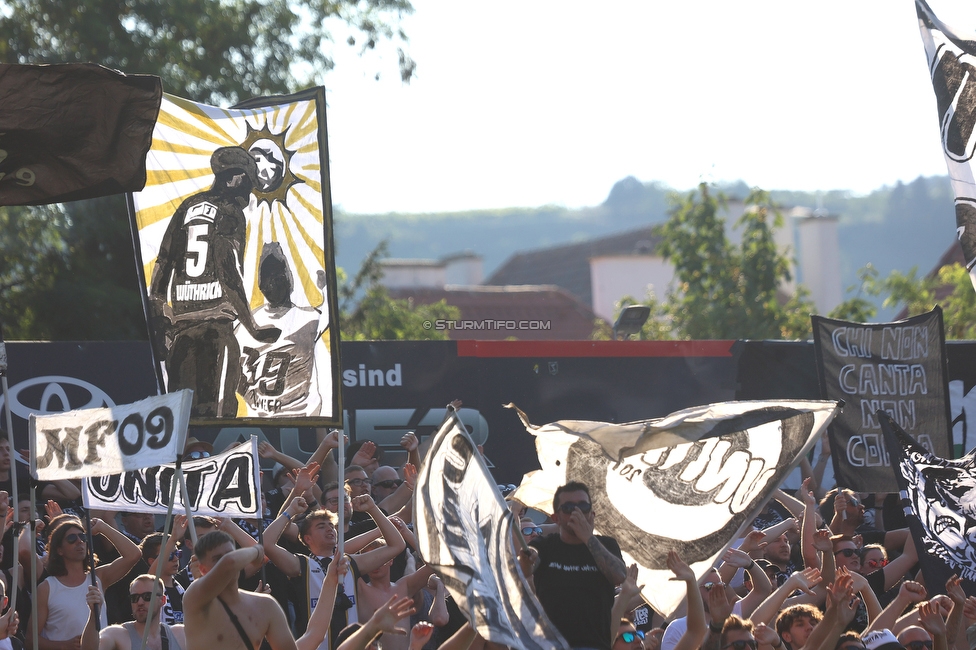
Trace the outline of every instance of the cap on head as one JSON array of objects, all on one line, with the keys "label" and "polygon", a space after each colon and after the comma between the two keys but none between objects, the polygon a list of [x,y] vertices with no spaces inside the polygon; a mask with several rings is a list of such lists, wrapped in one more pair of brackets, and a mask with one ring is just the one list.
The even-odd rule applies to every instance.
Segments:
[{"label": "cap on head", "polygon": [[257,185],[257,167],[254,159],[248,151],[241,147],[237,146],[222,147],[215,150],[211,157],[211,168],[216,175],[229,170],[237,170],[245,173],[250,181],[252,187]]},{"label": "cap on head", "polygon": [[900,643],[891,631],[887,629],[883,629],[867,633],[861,636],[867,650],[904,650],[904,646]]}]

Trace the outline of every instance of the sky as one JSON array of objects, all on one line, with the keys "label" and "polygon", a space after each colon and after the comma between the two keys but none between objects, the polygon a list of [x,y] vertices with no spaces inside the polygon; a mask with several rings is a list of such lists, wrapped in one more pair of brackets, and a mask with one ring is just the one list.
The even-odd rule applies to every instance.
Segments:
[{"label": "sky", "polygon": [[[774,0],[589,1],[561,0],[413,0],[415,12],[402,20],[417,69],[410,84],[400,83],[393,46],[362,59],[349,48],[336,48],[336,68],[325,77],[333,204],[347,213],[431,212],[557,205],[573,208],[601,204],[616,181],[628,176],[685,190],[702,181],[741,181],[770,190],[848,190],[860,194],[920,176],[945,175],[934,98],[914,6],[911,0],[820,0],[811,3]],[[976,31],[976,3],[959,0],[929,0],[937,15],[960,31]]]}]

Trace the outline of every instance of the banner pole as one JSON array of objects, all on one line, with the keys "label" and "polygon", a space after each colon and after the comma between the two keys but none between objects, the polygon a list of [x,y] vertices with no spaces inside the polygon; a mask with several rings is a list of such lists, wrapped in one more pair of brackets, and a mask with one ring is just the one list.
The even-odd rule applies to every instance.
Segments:
[{"label": "banner pole", "polygon": [[[29,521],[27,522],[30,532],[29,539],[30,547],[30,562],[31,584],[37,586],[37,577],[36,536],[36,486],[33,480],[29,484],[29,495],[30,499],[29,508]],[[38,650],[39,639],[38,632],[38,617],[31,615],[32,635],[32,642],[33,650]]]},{"label": "banner pole", "polygon": [[[14,443],[14,439],[7,373],[8,365],[5,343],[3,338],[2,323],[0,323],[0,381],[2,387],[7,435],[10,451],[10,475],[11,485],[10,504],[14,511],[14,523],[18,520],[17,514],[19,501],[19,493],[17,475],[16,459],[18,455]],[[16,608],[18,585],[18,571],[13,570],[10,591],[11,608]],[[19,535],[14,535],[13,550],[15,562],[18,557],[19,546],[18,541]]]},{"label": "banner pole", "polygon": [[[161,541],[156,561],[155,578],[151,592],[151,597],[149,605],[149,618],[145,627],[142,640],[141,650],[146,650],[151,627],[152,614],[155,610],[155,606],[158,601],[157,594],[157,588],[161,579],[162,567],[165,562],[169,561],[168,557],[163,557],[167,543],[172,534],[173,506],[175,499],[177,487],[180,481],[174,479],[171,484],[166,516],[163,529],[163,537]],[[182,455],[178,455],[176,461],[176,474],[182,476]],[[160,598],[164,594],[159,594]]]},{"label": "banner pole", "polygon": [[337,480],[338,500],[337,513],[338,517],[337,536],[337,546],[335,556],[341,558],[344,552],[344,518],[344,507],[346,495],[344,482],[345,464],[345,448],[343,436],[340,434],[337,449]]},{"label": "banner pole", "polygon": [[[86,532],[88,547],[88,556],[90,569],[91,585],[97,587],[97,581],[94,562],[93,537],[91,530],[90,508],[84,508]],[[99,606],[97,603],[94,607],[94,615],[96,623],[96,628],[99,632],[101,630]]]},{"label": "banner pole", "polygon": [[181,490],[181,496],[188,521],[188,529],[194,548],[194,555],[196,552],[196,546],[198,538],[194,522],[189,500],[188,492],[185,481],[185,477],[180,463],[178,461],[176,473],[178,478],[178,482]]}]

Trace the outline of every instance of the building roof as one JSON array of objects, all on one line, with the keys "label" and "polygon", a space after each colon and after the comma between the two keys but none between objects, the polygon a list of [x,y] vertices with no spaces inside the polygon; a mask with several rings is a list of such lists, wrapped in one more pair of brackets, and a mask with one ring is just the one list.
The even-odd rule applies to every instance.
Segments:
[{"label": "building roof", "polygon": [[513,338],[520,340],[590,340],[597,317],[589,307],[561,288],[554,286],[523,285],[519,286],[469,286],[449,285],[443,288],[420,287],[389,289],[391,298],[412,301],[416,304],[432,304],[442,300],[460,310],[460,319],[465,323],[449,329],[450,339],[503,340]]},{"label": "building roof", "polygon": [[550,284],[563,288],[586,305],[592,305],[591,274],[589,260],[593,257],[609,255],[640,254],[647,255],[653,253],[662,238],[655,233],[655,225],[642,228],[606,237],[570,244],[516,253],[510,257],[485,281],[486,285]]}]

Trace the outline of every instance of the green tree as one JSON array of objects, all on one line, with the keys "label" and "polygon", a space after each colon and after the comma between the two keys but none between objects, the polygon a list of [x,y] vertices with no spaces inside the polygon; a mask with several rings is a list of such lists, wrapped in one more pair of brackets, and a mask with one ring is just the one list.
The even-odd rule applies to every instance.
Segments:
[{"label": "green tree", "polygon": [[[0,63],[95,62],[127,72],[160,75],[165,92],[212,104],[227,105],[251,96],[286,93],[322,81],[322,75],[332,67],[330,30],[348,32],[345,44],[367,51],[385,40],[398,47],[407,40],[399,25],[400,16],[413,10],[409,0],[126,0],[6,0],[0,6]],[[0,314],[9,337],[66,340],[147,338],[124,197],[116,196],[53,207],[8,209],[0,217]],[[416,65],[400,46],[398,56],[401,78],[408,81]]]},{"label": "green tree", "polygon": [[831,317],[860,322],[870,322],[876,314],[873,305],[860,311],[856,308],[857,303],[871,304],[860,296],[860,292],[874,296],[884,296],[883,307],[906,312],[909,317],[930,311],[937,305],[942,306],[947,339],[959,340],[976,338],[976,295],[969,274],[961,264],[945,265],[936,273],[920,277],[916,267],[905,273],[895,270],[882,280],[870,264],[858,271],[862,282],[857,296],[844,302],[831,312]]},{"label": "green tree", "polygon": [[449,305],[444,300],[428,305],[418,305],[409,300],[394,300],[379,282],[382,277],[380,262],[388,253],[388,243],[384,240],[366,256],[357,274],[346,282],[344,273],[339,274],[342,281],[338,290],[340,305],[340,334],[343,340],[448,340],[447,330],[438,331],[430,325],[437,320],[456,320],[460,318],[460,309]]},{"label": "green tree", "polygon": [[668,221],[661,228],[662,242],[659,250],[675,267],[675,288],[670,292],[655,318],[645,329],[652,336],[668,330],[674,338],[703,339],[771,338],[776,339],[806,338],[810,332],[809,314],[814,310],[803,289],[786,296],[782,286],[791,279],[789,259],[778,249],[774,240],[774,230],[782,225],[782,217],[766,192],[754,189],[746,199],[747,210],[735,225],[741,233],[741,244],[735,245],[728,240],[725,221],[719,211],[726,206],[726,198],[720,194],[714,197],[703,182],[698,190],[676,200]]}]

